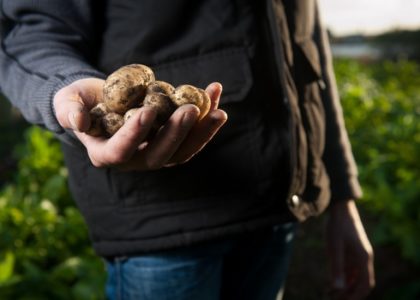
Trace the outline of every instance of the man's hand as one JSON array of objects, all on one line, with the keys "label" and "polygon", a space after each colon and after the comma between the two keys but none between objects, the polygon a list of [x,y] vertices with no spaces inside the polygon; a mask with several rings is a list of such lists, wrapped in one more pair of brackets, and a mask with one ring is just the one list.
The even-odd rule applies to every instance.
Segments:
[{"label": "man's hand", "polygon": [[156,114],[152,108],[142,107],[130,118],[118,132],[108,139],[90,136],[85,133],[90,125],[89,110],[102,100],[102,92],[103,80],[94,78],[88,78],[76,81],[58,91],[54,98],[54,106],[59,123],[64,128],[73,129],[76,135],[86,148],[92,164],[97,167],[113,166],[125,170],[153,170],[187,162],[208,143],[227,120],[227,114],[218,108],[222,87],[220,83],[212,83],[206,89],[212,103],[210,111],[203,119],[198,122],[199,110],[196,106],[190,104],[181,106],[175,112],[149,143],[146,139],[152,127]]},{"label": "man's hand", "polygon": [[329,220],[327,224],[327,232],[328,254],[331,261],[332,289],[332,299],[343,300],[358,300],[365,299],[375,284],[375,280],[373,258],[373,250],[366,234],[354,201],[351,200],[347,201],[340,201],[331,205]]}]

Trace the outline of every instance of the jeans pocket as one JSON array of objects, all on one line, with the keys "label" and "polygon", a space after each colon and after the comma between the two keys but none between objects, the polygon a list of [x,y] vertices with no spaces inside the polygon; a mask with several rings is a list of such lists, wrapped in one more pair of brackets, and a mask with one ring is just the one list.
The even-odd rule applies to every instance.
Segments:
[{"label": "jeans pocket", "polygon": [[132,300],[145,299],[168,300],[194,299],[201,300],[213,300],[218,299],[219,295],[222,261],[219,257],[190,255],[186,252],[191,251],[187,249],[184,254],[178,252],[167,254],[148,255],[125,258],[117,258],[112,261],[107,261],[108,279],[106,287],[107,296],[109,300]]}]

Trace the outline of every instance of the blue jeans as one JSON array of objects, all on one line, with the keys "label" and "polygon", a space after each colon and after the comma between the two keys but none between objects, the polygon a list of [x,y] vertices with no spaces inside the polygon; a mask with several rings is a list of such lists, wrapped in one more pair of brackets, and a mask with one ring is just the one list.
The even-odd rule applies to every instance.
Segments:
[{"label": "blue jeans", "polygon": [[275,300],[278,294],[282,292],[288,268],[292,242],[296,225],[289,223],[284,225],[277,226],[271,230],[246,235],[246,237],[236,238],[209,243],[191,247],[131,257],[122,257],[106,261],[108,274],[106,292],[108,300],[237,300]]}]

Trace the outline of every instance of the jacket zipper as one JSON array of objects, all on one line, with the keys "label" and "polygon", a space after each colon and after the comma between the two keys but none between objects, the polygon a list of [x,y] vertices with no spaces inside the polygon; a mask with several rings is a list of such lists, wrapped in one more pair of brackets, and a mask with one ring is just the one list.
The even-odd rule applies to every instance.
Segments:
[{"label": "jacket zipper", "polygon": [[297,150],[294,123],[294,118],[291,109],[290,101],[287,95],[286,83],[284,75],[284,51],[283,46],[279,38],[279,30],[276,23],[276,18],[273,5],[273,0],[266,0],[267,6],[268,25],[267,23],[268,36],[274,46],[274,50],[272,51],[272,55],[276,64],[276,69],[278,77],[280,81],[283,96],[283,100],[289,115],[289,123],[290,131],[289,129],[290,141],[290,173],[291,179],[289,188],[288,197],[287,201],[291,201],[294,196],[295,198],[297,180],[296,176],[297,172]]}]

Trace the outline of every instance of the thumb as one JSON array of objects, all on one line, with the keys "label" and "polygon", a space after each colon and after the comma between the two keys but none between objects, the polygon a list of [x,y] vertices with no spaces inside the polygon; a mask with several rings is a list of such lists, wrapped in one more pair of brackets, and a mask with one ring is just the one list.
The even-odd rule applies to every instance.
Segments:
[{"label": "thumb", "polygon": [[104,79],[93,78],[85,78],[77,80],[65,87],[59,90],[54,97],[53,101],[53,105],[58,122],[64,128],[72,129],[78,131],[84,132],[88,130],[90,126],[89,110],[97,104],[102,98]]},{"label": "thumb", "polygon": [[54,107],[57,119],[60,125],[64,128],[71,129],[77,131],[84,132],[89,128],[90,124],[90,120],[89,116],[88,111],[81,97],[76,93],[75,93],[68,88],[64,88],[58,92],[54,98]]}]

